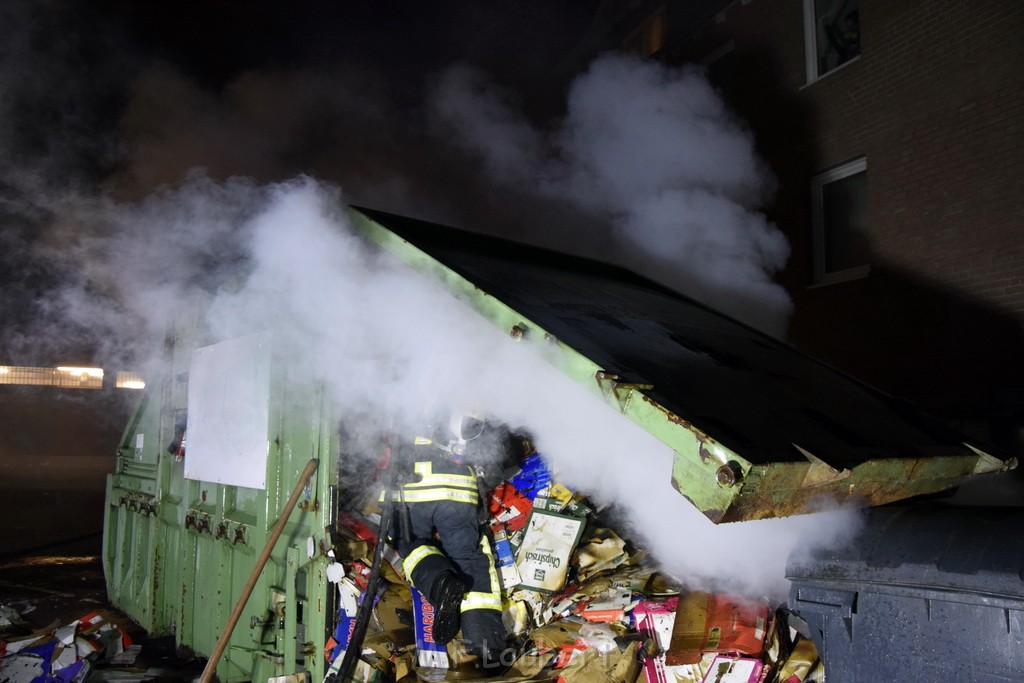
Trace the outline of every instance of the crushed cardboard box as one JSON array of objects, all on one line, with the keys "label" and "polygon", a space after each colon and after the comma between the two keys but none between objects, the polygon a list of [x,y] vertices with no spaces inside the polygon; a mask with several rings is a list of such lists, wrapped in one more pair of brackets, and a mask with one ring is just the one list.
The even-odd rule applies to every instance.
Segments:
[{"label": "crushed cardboard box", "polygon": [[34,632],[0,641],[0,680],[4,683],[83,683],[98,663],[121,663],[133,660],[139,649],[125,630],[112,621],[109,616],[99,612],[93,612],[67,624],[56,622]]},{"label": "crushed cardboard box", "polygon": [[[801,683],[822,670],[812,642],[789,627],[786,608],[773,609],[766,601],[685,589],[685,577],[669,577],[652,559],[617,533],[607,511],[592,504],[585,494],[567,489],[547,466],[542,456],[533,452],[486,497],[494,554],[503,592],[506,629],[518,646],[517,657],[506,674],[491,681],[559,681],[563,683]],[[457,640],[444,649],[430,644],[424,625],[429,604],[405,583],[399,563],[391,556],[387,590],[376,601],[370,631],[364,644],[356,681],[470,680],[473,660]],[[366,571],[377,537],[377,515],[347,511],[338,525],[344,532],[336,556],[346,572],[339,581],[338,629],[328,658],[337,662],[348,621],[365,585]]]}]

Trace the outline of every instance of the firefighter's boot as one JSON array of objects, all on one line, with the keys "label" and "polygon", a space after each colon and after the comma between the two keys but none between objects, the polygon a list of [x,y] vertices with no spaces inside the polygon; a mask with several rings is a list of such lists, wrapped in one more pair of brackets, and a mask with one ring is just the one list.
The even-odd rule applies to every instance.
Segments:
[{"label": "firefighter's boot", "polygon": [[433,629],[433,640],[439,644],[445,645],[454,639],[460,628],[460,611],[463,598],[470,587],[455,572],[445,571],[436,577],[426,597],[435,609]]},{"label": "firefighter's boot", "polygon": [[507,647],[505,629],[503,624],[501,611],[492,609],[464,609],[462,613],[462,632],[468,651],[477,657],[476,665],[479,675],[486,677],[501,675],[512,665],[516,658],[515,649]]}]

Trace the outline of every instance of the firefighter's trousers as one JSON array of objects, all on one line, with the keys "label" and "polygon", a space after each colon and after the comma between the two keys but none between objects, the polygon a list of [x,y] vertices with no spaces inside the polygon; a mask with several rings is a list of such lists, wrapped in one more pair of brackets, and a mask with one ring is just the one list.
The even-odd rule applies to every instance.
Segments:
[{"label": "firefighter's trousers", "polygon": [[[400,548],[407,579],[431,601],[431,591],[437,577],[452,570],[471,585],[461,604],[461,622],[463,638],[468,642],[470,650],[486,661],[500,655],[505,645],[506,636],[503,623],[500,587],[488,538],[480,533],[477,520],[477,506],[466,502],[446,500],[408,503],[413,540],[408,547]],[[440,540],[434,540],[435,531]]]}]

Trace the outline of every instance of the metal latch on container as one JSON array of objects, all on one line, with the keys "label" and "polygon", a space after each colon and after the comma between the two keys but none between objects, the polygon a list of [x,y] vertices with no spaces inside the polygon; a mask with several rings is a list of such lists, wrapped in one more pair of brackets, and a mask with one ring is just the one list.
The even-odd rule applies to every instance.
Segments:
[{"label": "metal latch on container", "polygon": [[215,539],[228,539],[232,544],[245,543],[245,525],[239,524],[232,529],[231,522],[224,520],[216,526],[214,533]]},{"label": "metal latch on container", "polygon": [[185,529],[193,528],[196,533],[213,533],[211,522],[211,518],[207,515],[203,514],[195,514],[190,512],[186,514],[184,526]]},{"label": "metal latch on container", "polygon": [[798,613],[808,613],[821,614],[843,618],[850,618],[856,611],[857,592],[804,586],[797,587],[795,600],[791,600],[791,608]]},{"label": "metal latch on container", "polygon": [[150,499],[146,498],[139,498],[135,496],[122,496],[119,500],[119,506],[124,507],[128,510],[138,512],[144,516],[151,516],[156,514],[157,510],[156,504]]}]

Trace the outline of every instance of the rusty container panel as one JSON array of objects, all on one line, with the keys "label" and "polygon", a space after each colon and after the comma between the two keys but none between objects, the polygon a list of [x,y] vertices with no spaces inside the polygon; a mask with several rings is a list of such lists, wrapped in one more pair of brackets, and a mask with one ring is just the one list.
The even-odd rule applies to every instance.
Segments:
[{"label": "rusty container panel", "polygon": [[803,354],[791,346],[627,270],[534,247],[366,209],[354,209],[355,225],[370,239],[412,267],[469,302],[482,315],[513,336],[524,331],[551,341],[555,366],[676,451],[672,482],[681,493],[715,523],[798,514],[811,511],[823,496],[871,506],[949,488],[974,475],[1006,469],[1015,461],[986,454],[983,448],[906,403],[878,391]]}]

